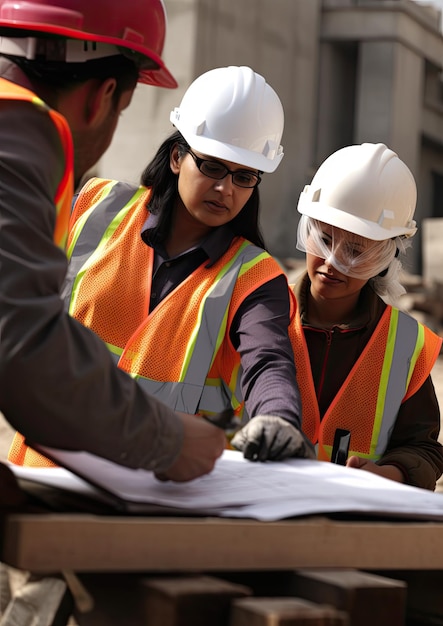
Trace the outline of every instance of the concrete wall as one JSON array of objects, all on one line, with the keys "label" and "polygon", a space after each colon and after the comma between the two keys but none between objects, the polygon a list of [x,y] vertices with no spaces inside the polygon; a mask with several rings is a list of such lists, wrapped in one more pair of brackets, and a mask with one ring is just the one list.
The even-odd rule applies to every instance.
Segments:
[{"label": "concrete wall", "polygon": [[99,175],[138,182],[141,171],[162,140],[172,129],[169,119],[170,111],[179,104],[184,91],[196,76],[209,69],[230,64],[248,65],[264,76],[280,96],[285,110],[285,129],[282,141],[286,154],[278,170],[274,174],[264,175],[260,190],[262,198],[262,226],[269,249],[277,255],[292,256],[295,251],[295,209],[299,193],[311,173],[312,154],[315,125],[317,46],[321,12],[320,0],[188,0],[166,0],[165,4],[168,12],[168,33],[164,56],[167,64],[179,83],[178,90],[168,90],[142,86],[137,87],[131,106],[124,112],[112,144],[96,169]]},{"label": "concrete wall", "polygon": [[[298,195],[324,158],[343,145],[365,141],[383,141],[399,153],[413,171],[419,186],[418,221],[435,213],[427,186],[433,169],[440,171],[443,157],[443,88],[439,78],[443,64],[443,38],[439,29],[438,15],[407,0],[266,0],[165,0],[168,17],[168,31],[164,56],[168,66],[179,82],[177,91],[139,86],[130,107],[123,115],[112,145],[96,169],[99,175],[137,182],[141,172],[165,136],[172,131],[169,114],[194,78],[208,69],[229,64],[248,65],[264,76],[280,96],[285,110],[284,158],[276,173],[265,175],[260,189],[262,198],[262,225],[269,250],[279,257],[301,256],[295,251]],[[420,268],[419,251],[413,255],[413,266]]]},{"label": "concrete wall", "polygon": [[265,77],[281,98],[285,112],[285,128],[282,141],[285,156],[276,173],[264,175],[260,190],[262,201],[261,221],[266,241],[272,253],[281,256],[293,256],[295,252],[296,224],[296,206],[299,194],[307,179],[312,161],[313,142],[315,129],[316,75],[321,8],[320,0],[206,0],[202,0],[197,43],[196,74],[216,66],[229,64],[248,65]]}]

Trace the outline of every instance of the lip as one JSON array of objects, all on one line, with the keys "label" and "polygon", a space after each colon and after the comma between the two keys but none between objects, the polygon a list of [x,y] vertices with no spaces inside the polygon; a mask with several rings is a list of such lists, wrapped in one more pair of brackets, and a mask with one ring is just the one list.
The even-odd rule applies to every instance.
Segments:
[{"label": "lip", "polygon": [[218,213],[224,213],[228,211],[228,209],[226,205],[222,203],[215,201],[207,201],[205,204],[211,212]]},{"label": "lip", "polygon": [[331,274],[323,272],[317,272],[317,274],[322,281],[326,284],[339,284],[343,282],[342,280],[338,278]]}]

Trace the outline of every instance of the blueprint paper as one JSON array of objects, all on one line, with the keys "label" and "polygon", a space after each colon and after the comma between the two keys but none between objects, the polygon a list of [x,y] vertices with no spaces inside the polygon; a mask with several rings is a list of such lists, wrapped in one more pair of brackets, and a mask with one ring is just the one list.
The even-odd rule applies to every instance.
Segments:
[{"label": "blueprint paper", "polygon": [[247,518],[269,521],[305,515],[347,512],[418,519],[443,520],[443,494],[399,484],[366,471],[314,460],[292,459],[281,462],[256,463],[245,460],[240,452],[226,450],[218,461],[212,473],[190,482],[180,483],[158,481],[152,472],[129,469],[86,453],[56,450],[39,446],[39,450],[65,468],[29,468],[10,465],[15,474],[19,477],[90,496],[100,497],[100,489],[126,504],[127,512],[143,512],[143,505],[158,505],[183,510],[184,514],[203,511],[212,515]]}]

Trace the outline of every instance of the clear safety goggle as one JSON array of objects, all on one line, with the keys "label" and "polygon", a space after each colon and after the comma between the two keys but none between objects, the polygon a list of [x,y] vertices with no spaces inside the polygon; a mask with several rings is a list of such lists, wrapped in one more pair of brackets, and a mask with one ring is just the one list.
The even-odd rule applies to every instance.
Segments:
[{"label": "clear safety goggle", "polygon": [[374,277],[387,268],[395,257],[397,252],[397,244],[395,238],[381,241],[375,241],[313,219],[303,214],[299,220],[296,249],[323,259],[341,273],[347,276],[364,280]]}]

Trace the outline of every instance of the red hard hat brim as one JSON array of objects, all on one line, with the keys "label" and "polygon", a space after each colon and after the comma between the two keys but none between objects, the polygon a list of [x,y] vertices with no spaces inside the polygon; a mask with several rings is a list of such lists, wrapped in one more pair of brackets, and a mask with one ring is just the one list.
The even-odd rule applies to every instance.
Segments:
[{"label": "red hard hat brim", "polygon": [[140,70],[138,82],[144,84],[167,88],[174,89],[178,87],[178,83],[169,71],[164,65],[157,70]]}]

